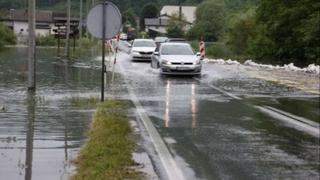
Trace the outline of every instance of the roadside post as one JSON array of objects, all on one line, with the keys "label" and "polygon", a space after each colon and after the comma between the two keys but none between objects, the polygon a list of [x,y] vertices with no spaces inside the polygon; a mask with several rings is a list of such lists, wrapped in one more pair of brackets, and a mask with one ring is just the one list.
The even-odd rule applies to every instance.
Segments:
[{"label": "roadside post", "polygon": [[117,59],[118,50],[120,37],[119,33],[116,37],[115,47],[114,52],[115,50],[114,54],[115,52],[114,59],[112,69],[112,81],[111,81],[113,84],[114,80],[114,72]]},{"label": "roadside post", "polygon": [[101,87],[101,101],[104,101],[104,88],[106,68],[105,61],[105,46],[106,40],[110,40],[113,37],[120,32],[121,24],[121,15],[119,9],[112,3],[108,1],[99,4],[92,8],[89,13],[87,17],[87,28],[91,35],[102,40],[102,54]]},{"label": "roadside post", "polygon": [[199,48],[201,60],[203,60],[205,57],[205,41],[204,43],[203,38],[201,38],[201,40],[199,44]]}]

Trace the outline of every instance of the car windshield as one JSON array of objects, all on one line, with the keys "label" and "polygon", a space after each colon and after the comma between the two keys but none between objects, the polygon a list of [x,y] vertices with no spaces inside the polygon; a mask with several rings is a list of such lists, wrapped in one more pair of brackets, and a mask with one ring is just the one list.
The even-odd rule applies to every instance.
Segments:
[{"label": "car windshield", "polygon": [[155,40],[157,42],[164,42],[169,38],[165,37],[156,37]]},{"label": "car windshield", "polygon": [[189,45],[166,45],[161,48],[161,54],[164,55],[194,55],[194,53],[192,49]]},{"label": "car windshield", "polygon": [[155,43],[152,41],[135,41],[133,45],[133,47],[156,47]]}]

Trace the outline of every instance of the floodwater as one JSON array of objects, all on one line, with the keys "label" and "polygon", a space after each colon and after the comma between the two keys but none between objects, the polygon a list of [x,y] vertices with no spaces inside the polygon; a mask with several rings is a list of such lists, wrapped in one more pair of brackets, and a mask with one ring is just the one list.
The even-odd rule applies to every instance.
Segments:
[{"label": "floodwater", "polygon": [[[158,70],[151,69],[149,62],[131,62],[127,54],[123,53],[118,58],[128,82],[140,102],[167,145],[170,151],[187,179],[319,179],[319,170],[320,166],[319,157],[319,119],[320,115],[319,108],[319,95],[309,94],[297,89],[253,78],[239,72],[236,65],[231,66],[227,65],[204,64],[202,78],[166,76],[160,76]],[[303,129],[301,124],[292,124],[298,117],[315,126]],[[261,111],[258,107],[270,107],[276,109],[271,114]],[[232,98],[224,91],[240,98],[238,99]],[[284,112],[290,115],[285,117],[279,112]],[[316,136],[308,131],[315,130]],[[124,83],[118,80],[119,85]],[[218,92],[217,88],[223,90]],[[123,92],[123,97],[127,96]]]},{"label": "floodwater", "polygon": [[37,87],[36,96],[27,93],[26,89],[27,85],[27,48],[9,48],[0,52],[0,107],[4,106],[4,110],[0,110],[0,179],[22,179],[47,180],[68,179],[74,170],[71,162],[76,156],[78,151],[85,141],[85,134],[90,124],[94,110],[77,106],[73,103],[75,99],[98,97],[100,84],[100,70],[97,68],[100,62],[88,61],[88,57],[73,63],[68,63],[56,58],[56,49],[37,49]]}]

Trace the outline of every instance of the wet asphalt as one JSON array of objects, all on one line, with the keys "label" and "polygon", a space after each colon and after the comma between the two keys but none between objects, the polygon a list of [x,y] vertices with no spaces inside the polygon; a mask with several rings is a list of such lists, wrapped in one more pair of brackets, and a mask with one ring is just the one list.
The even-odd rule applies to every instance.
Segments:
[{"label": "wet asphalt", "polygon": [[[242,67],[234,65],[203,64],[203,71],[201,79],[185,76],[161,76],[158,69],[150,69],[150,62],[131,62],[129,56],[123,52],[118,58],[118,66],[122,66],[125,70],[122,76],[126,76],[131,87],[151,119],[154,125],[165,141],[169,149],[183,171],[187,179],[319,179],[319,137],[314,137],[298,127],[294,127],[291,123],[282,121],[260,111],[257,106],[272,107],[283,112],[306,119],[318,125],[320,116],[319,107],[319,99],[317,95],[309,94],[297,89],[250,77],[245,74],[240,74],[237,69]],[[239,97],[237,100],[229,95]],[[119,79],[118,84],[124,83]]]}]

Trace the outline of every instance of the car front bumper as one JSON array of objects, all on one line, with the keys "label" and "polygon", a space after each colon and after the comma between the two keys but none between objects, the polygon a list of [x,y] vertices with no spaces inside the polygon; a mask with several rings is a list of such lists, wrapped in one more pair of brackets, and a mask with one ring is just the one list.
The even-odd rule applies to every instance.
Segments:
[{"label": "car front bumper", "polygon": [[131,54],[131,56],[132,60],[136,61],[140,61],[138,60],[143,61],[151,61],[151,58],[152,54]]},{"label": "car front bumper", "polygon": [[201,74],[201,70],[202,66],[200,65],[172,65],[162,64],[160,68],[161,68],[161,74],[176,75],[197,75]]}]

